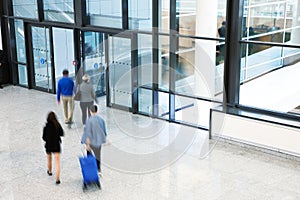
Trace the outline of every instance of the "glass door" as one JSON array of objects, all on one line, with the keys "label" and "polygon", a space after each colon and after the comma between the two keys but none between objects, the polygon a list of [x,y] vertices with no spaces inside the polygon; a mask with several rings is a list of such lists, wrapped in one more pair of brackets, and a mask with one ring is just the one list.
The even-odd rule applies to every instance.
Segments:
[{"label": "glass door", "polygon": [[105,41],[106,36],[104,33],[92,32],[84,32],[84,60],[83,64],[84,68],[84,72],[90,75],[91,79],[90,78],[90,82],[94,87],[95,92],[97,97],[103,96],[106,95],[106,74],[105,70],[106,68],[105,47]]},{"label": "glass door", "polygon": [[32,40],[33,62],[33,72],[34,76],[33,81],[33,87],[38,88],[40,88],[49,92],[53,92],[53,85],[52,66],[50,50],[50,32],[49,28],[45,27],[37,27],[31,26]]},{"label": "glass door", "polygon": [[56,83],[53,84],[57,85],[58,80],[63,77],[62,73],[65,68],[69,71],[69,77],[75,80],[75,72],[76,64],[73,62],[77,59],[74,58],[74,39],[73,30],[71,29],[57,28],[53,27],[52,29],[53,47],[53,51],[54,59],[53,59],[55,71],[55,79]]},{"label": "glass door", "polygon": [[132,66],[131,53],[131,39],[122,37],[114,36],[108,36],[109,60],[109,94],[110,106],[131,111],[132,105],[132,83],[131,70]]}]

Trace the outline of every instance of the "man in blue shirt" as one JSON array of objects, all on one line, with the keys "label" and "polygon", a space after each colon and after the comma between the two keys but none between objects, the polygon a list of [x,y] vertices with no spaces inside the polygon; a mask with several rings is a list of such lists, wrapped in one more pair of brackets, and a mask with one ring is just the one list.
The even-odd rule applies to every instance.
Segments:
[{"label": "man in blue shirt", "polygon": [[102,176],[101,171],[101,148],[102,144],[106,143],[106,135],[107,137],[105,121],[98,115],[97,114],[97,105],[93,105],[88,108],[91,114],[91,116],[86,121],[86,125],[84,131],[84,133],[82,137],[81,142],[86,144],[87,151],[88,155],[92,149],[94,153],[96,158],[99,175]]},{"label": "man in blue shirt", "polygon": [[62,99],[64,115],[66,124],[71,124],[72,122],[74,107],[74,101],[73,94],[75,89],[74,86],[74,81],[70,78],[69,77],[69,72],[66,68],[64,71],[63,69],[63,78],[60,79],[58,83],[57,92],[57,101],[59,105],[60,103],[60,98]]}]

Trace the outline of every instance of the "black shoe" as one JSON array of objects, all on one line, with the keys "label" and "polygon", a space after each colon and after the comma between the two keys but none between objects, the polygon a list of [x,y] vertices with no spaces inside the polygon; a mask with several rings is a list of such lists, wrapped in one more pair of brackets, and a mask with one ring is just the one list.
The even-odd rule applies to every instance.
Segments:
[{"label": "black shoe", "polygon": [[61,183],[60,180],[57,180],[56,183],[57,185]]},{"label": "black shoe", "polygon": [[48,169],[47,172],[47,174],[50,176],[52,176],[52,171],[51,173]]},{"label": "black shoe", "polygon": [[0,89],[3,89],[3,87],[4,86],[0,85]]}]

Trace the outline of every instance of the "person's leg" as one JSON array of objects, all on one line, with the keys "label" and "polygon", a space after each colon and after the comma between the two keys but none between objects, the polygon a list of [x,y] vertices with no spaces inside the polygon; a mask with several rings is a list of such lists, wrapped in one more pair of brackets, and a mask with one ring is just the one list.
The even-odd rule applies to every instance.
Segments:
[{"label": "person's leg", "polygon": [[68,97],[69,107],[70,111],[69,109],[69,118],[68,116],[69,123],[71,123],[73,118],[74,106],[74,101],[73,97]]},{"label": "person's leg", "polygon": [[65,123],[68,123],[68,98],[63,96],[62,98],[63,108],[65,120]]},{"label": "person's leg", "polygon": [[96,159],[98,172],[102,173],[101,172],[101,145],[100,147],[96,148],[98,147],[91,147],[95,155]]},{"label": "person's leg", "polygon": [[47,173],[50,175],[52,175],[52,154],[51,153],[47,153],[47,165],[48,169]]},{"label": "person's leg", "polygon": [[85,123],[86,115],[85,102],[80,102],[80,106],[82,114],[82,123],[84,126]]},{"label": "person's leg", "polygon": [[59,183],[60,179],[60,154],[61,153],[58,152],[54,153],[55,159],[56,171],[55,175],[56,173],[56,183],[60,184]]},{"label": "person's leg", "polygon": [[86,108],[88,115],[89,118],[91,115],[91,113],[89,111],[89,107],[93,105],[95,103],[92,101],[90,102],[88,102],[87,105],[87,110]]}]

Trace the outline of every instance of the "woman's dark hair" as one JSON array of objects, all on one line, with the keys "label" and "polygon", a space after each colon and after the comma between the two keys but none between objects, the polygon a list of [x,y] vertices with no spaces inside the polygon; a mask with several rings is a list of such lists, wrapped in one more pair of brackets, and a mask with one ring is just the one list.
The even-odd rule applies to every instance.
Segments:
[{"label": "woman's dark hair", "polygon": [[50,112],[49,113],[47,119],[47,121],[48,123],[52,123],[55,127],[55,128],[59,129],[60,127],[60,125],[58,121],[54,112],[52,111]]}]

